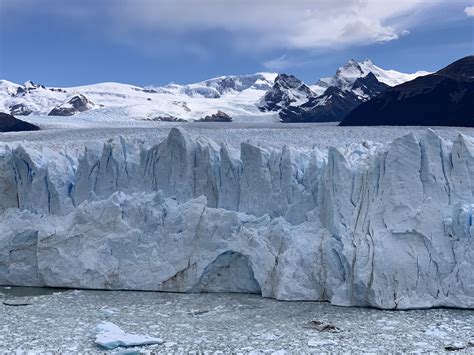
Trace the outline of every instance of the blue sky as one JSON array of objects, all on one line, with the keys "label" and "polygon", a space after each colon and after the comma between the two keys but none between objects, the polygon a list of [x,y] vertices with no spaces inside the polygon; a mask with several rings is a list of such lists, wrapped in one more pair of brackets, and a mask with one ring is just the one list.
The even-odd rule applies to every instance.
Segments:
[{"label": "blue sky", "polygon": [[465,55],[474,54],[474,1],[400,0],[395,1],[375,0],[199,0],[0,0],[0,78],[18,82],[30,80],[49,86],[71,86],[106,81],[113,81],[142,85],[162,85],[170,82],[185,83],[194,82],[221,75],[254,73],[260,71],[273,71],[291,73],[311,84],[323,76],[332,75],[337,68],[352,58],[360,60],[370,57],[379,67],[407,72],[422,70],[434,71]]}]

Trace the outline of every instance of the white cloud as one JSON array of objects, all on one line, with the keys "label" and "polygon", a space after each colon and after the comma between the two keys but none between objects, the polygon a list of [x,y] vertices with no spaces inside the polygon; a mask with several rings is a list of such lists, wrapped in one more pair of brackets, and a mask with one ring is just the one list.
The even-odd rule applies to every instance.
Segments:
[{"label": "white cloud", "polygon": [[154,33],[196,34],[200,31],[216,31],[230,34],[234,36],[233,44],[250,48],[317,49],[349,46],[356,44],[366,44],[394,40],[407,33],[407,17],[437,4],[442,0],[399,0],[395,1],[375,0],[143,0],[104,0],[98,1],[84,0],[79,2],[70,0],[0,0],[15,4],[21,9],[37,7],[41,14],[48,10],[55,15],[87,18],[87,14],[107,27],[109,31],[115,29],[118,36],[124,33],[128,34],[143,31]]},{"label": "white cloud", "polygon": [[288,57],[287,55],[282,55],[282,56],[272,59],[263,62],[263,66],[267,69],[272,71],[276,71],[278,72],[288,68],[292,68],[302,66],[306,64],[307,64],[307,62]]},{"label": "white cloud", "polygon": [[474,6],[469,6],[464,9],[465,14],[469,17],[474,17]]},{"label": "white cloud", "polygon": [[292,66],[292,63],[288,60],[286,55],[281,55],[283,56],[266,61],[263,63],[264,67],[270,70],[275,71],[280,71],[287,68]]},{"label": "white cloud", "polygon": [[109,14],[130,26],[144,30],[164,30],[180,32],[203,30],[227,31],[250,39],[249,47],[255,45],[272,48],[307,49],[342,46],[361,43],[370,43],[388,41],[396,39],[406,32],[406,28],[399,28],[396,18],[402,15],[408,15],[414,11],[430,6],[436,3],[419,0],[402,0],[392,1],[370,0],[324,0],[320,1],[298,0],[289,1],[279,0],[242,0],[238,1],[212,0],[191,1],[187,0],[122,0],[121,5],[111,8]]}]

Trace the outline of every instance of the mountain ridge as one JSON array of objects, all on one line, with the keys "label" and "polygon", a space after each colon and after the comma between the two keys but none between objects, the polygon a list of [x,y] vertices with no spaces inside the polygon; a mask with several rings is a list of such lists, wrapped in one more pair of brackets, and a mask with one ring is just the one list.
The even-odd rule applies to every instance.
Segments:
[{"label": "mountain ridge", "polygon": [[[314,85],[309,85],[294,76],[283,73],[258,72],[254,74],[221,76],[195,83],[181,85],[172,83],[164,86],[138,86],[113,82],[108,82],[64,88],[48,87],[27,80],[23,85],[4,80],[0,80],[0,111],[22,116],[55,114],[73,116],[94,115],[98,120],[101,112],[111,117],[127,117],[131,119],[159,120],[164,117],[168,119],[189,121],[197,120],[221,111],[233,117],[254,117],[258,120],[272,121],[278,118],[285,123],[285,111],[290,105],[292,110],[303,105],[310,106],[316,97],[320,96]],[[365,74],[370,66],[368,61],[361,62],[349,61],[344,67],[340,67],[336,73],[334,82],[339,81],[338,87],[344,88],[347,83],[353,83],[361,78],[353,73],[358,72]],[[371,78],[379,76],[393,77],[392,82],[407,75],[415,75],[384,70],[372,65],[376,71]],[[372,95],[373,88],[360,86],[355,94],[358,100],[365,100]],[[278,88],[279,92],[274,93],[276,79],[289,78],[298,84],[294,88],[285,84]],[[81,109],[69,109],[70,102],[75,96],[82,97],[81,101],[94,103],[94,105],[80,105]],[[265,97],[273,98],[274,104],[267,104]],[[332,115],[331,120],[341,120],[338,115]],[[320,106],[326,100],[323,95],[319,101]],[[279,94],[282,100],[281,104],[276,103]],[[59,107],[66,107],[68,110],[54,110]]]},{"label": "mountain ridge", "polygon": [[364,125],[401,125],[456,126],[474,126],[474,56],[467,56],[430,75],[420,77],[388,89],[368,102],[362,104],[349,113],[340,124],[341,126]]}]

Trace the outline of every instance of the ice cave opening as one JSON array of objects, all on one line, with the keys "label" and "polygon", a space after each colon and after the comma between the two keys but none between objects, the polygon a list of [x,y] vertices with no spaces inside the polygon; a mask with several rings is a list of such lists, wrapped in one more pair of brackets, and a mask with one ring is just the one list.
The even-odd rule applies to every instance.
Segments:
[{"label": "ice cave opening", "polygon": [[260,286],[256,279],[248,257],[237,252],[231,251],[226,251],[220,255],[205,268],[199,281],[193,289],[194,292],[221,292],[244,293],[261,294]]}]

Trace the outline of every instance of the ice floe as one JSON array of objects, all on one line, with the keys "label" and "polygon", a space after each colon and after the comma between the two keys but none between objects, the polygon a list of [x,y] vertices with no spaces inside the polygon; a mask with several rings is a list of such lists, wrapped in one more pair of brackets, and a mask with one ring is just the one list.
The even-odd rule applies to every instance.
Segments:
[{"label": "ice floe", "polygon": [[108,322],[103,322],[98,324],[96,328],[96,334],[95,343],[104,349],[109,350],[114,349],[120,347],[131,347],[148,345],[157,344],[163,344],[163,340],[159,338],[155,338],[147,336],[127,333],[114,323]]}]

